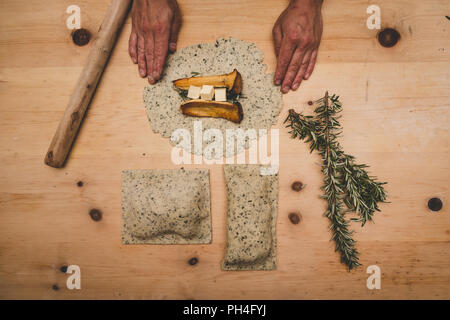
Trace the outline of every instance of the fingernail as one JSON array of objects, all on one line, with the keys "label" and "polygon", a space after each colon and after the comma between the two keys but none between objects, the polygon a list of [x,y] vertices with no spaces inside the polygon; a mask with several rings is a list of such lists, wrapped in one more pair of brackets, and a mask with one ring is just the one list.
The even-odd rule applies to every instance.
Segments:
[{"label": "fingernail", "polygon": [[287,93],[289,91],[289,87],[285,86],[282,88],[282,92],[285,93]]},{"label": "fingernail", "polygon": [[155,70],[152,74],[152,78],[154,79],[158,79],[158,74]]},{"label": "fingernail", "polygon": [[308,74],[306,74],[304,77],[305,81],[306,80],[311,76]]},{"label": "fingernail", "polygon": [[280,85],[281,82],[280,79],[276,79],[275,82],[276,85]]},{"label": "fingernail", "polygon": [[148,80],[150,84],[154,84],[155,82],[154,78],[151,76],[150,77],[149,75]]},{"label": "fingernail", "polygon": [[294,83],[292,87],[293,90],[295,90],[299,87],[299,83]]},{"label": "fingernail", "polygon": [[177,46],[176,43],[170,43],[169,47],[171,51],[175,51]]},{"label": "fingernail", "polygon": [[142,78],[143,77],[145,76],[145,70],[143,69],[139,69],[139,72]]}]

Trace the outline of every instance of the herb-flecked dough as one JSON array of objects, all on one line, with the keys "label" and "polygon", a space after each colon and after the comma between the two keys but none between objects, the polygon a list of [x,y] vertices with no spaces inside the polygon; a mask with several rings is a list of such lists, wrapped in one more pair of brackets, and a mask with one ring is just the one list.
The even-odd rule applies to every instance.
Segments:
[{"label": "herb-flecked dough", "polygon": [[181,170],[125,170],[122,174],[122,215],[123,219],[122,236],[123,243],[128,244],[148,243],[153,244],[186,244],[211,243],[210,193],[209,176],[209,170]]},{"label": "herb-flecked dough", "polygon": [[[253,129],[268,129],[277,121],[282,105],[282,94],[278,86],[274,85],[273,74],[266,74],[267,66],[263,63],[264,53],[253,43],[232,38],[219,38],[215,42],[198,44],[179,49],[175,53],[168,56],[162,79],[155,84],[147,86],[144,91],[144,101],[147,115],[153,132],[159,133],[164,137],[170,138],[171,143],[195,154],[202,154],[208,159],[216,159],[222,157],[222,153],[211,153],[207,151],[208,141],[203,141],[203,148],[194,148],[194,138],[189,143],[184,143],[171,135],[178,129],[185,129],[194,137],[194,123],[201,122],[202,133],[209,129],[216,129],[220,130],[225,140],[227,129],[240,129],[244,130]],[[174,89],[173,80],[192,77],[193,72],[202,76],[211,76],[230,73],[236,68],[242,77],[242,92],[238,102],[241,104],[243,117],[236,123],[220,118],[205,117],[201,118],[184,115],[180,110],[183,100],[178,91]],[[245,144],[226,145],[224,150],[227,157],[237,154],[249,147],[249,141],[253,136],[245,136]]]},{"label": "herb-flecked dough", "polygon": [[224,170],[226,182],[228,203],[227,212],[227,243],[225,255],[222,265],[222,269],[227,270],[271,270],[276,269],[276,222],[278,202],[278,175],[260,175],[260,165],[225,165]]}]

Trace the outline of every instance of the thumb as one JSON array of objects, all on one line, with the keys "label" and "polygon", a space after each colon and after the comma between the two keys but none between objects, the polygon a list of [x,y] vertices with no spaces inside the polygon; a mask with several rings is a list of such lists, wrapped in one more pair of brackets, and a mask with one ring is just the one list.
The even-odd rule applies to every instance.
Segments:
[{"label": "thumb", "polygon": [[170,37],[169,42],[169,48],[170,52],[172,52],[176,51],[178,36],[181,25],[181,17],[179,11],[177,11],[174,16],[174,18],[172,22]]}]

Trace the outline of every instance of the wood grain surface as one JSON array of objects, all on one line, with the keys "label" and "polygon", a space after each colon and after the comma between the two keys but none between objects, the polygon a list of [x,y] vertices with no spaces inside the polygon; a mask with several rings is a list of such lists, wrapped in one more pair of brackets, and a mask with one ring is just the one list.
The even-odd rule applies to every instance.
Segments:
[{"label": "wood grain surface", "polygon": [[[284,105],[276,128],[280,128],[280,187],[277,229],[278,249],[278,271],[224,272],[220,268],[225,246],[225,184],[221,165],[188,166],[211,168],[213,241],[211,245],[121,245],[121,170],[126,169],[179,168],[170,161],[171,146],[167,140],[151,131],[141,98],[147,81],[140,78],[128,55],[127,45],[131,26],[128,17],[64,169],[46,167],[43,157],[85,62],[91,44],[80,48],[75,45],[65,24],[68,6],[75,3],[81,7],[81,26],[96,34],[110,0],[93,1],[5,0],[0,3],[0,298],[69,299],[125,298],[148,299],[363,299],[450,299],[450,218],[448,210],[450,173],[449,123],[450,89],[450,21],[444,16],[450,14],[448,0],[405,0],[391,1],[329,0],[323,5],[324,31],[316,68],[310,80],[303,83],[298,91],[284,96]],[[382,211],[362,229],[354,224],[363,267],[350,272],[340,263],[328,230],[328,221],[323,215],[325,204],[319,197],[322,181],[317,154],[309,154],[307,145],[290,139],[282,124],[289,108],[310,113],[307,101],[321,97],[326,90],[340,94],[344,107],[342,122],[344,129],[342,143],[346,151],[371,166],[370,171],[386,182],[391,203],[381,205]],[[271,40],[271,27],[288,1],[252,0],[217,1],[181,0],[180,4],[184,20],[180,35],[179,47],[229,36],[255,42],[264,52],[269,71],[273,71],[276,63]],[[377,31],[366,28],[366,9],[369,4],[380,5],[382,27],[394,27],[401,35],[400,43],[389,49],[379,46],[376,37]],[[67,275],[59,270],[64,265],[78,265],[81,269],[81,290],[67,290]],[[366,267],[378,264],[382,273],[380,290],[368,290]],[[430,197],[440,197],[445,205],[440,212],[431,212],[426,206]],[[295,179],[308,185],[300,193],[292,191],[290,186]],[[93,207],[102,211],[104,217],[96,223],[88,214]],[[290,223],[288,213],[301,212],[302,220],[297,226]],[[195,267],[187,264],[191,257],[199,258]]]}]

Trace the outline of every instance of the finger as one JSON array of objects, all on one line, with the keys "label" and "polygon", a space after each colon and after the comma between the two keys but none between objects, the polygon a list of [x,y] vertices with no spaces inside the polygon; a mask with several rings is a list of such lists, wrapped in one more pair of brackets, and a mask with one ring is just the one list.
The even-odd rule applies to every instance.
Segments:
[{"label": "finger", "polygon": [[294,90],[298,89],[302,81],[308,66],[311,58],[312,52],[311,50],[308,50],[305,54],[302,61],[301,65],[296,75],[292,85],[291,88]]},{"label": "finger", "polygon": [[138,60],[137,57],[137,34],[132,29],[129,40],[129,54],[134,64],[136,64]]},{"label": "finger", "polygon": [[163,68],[165,59],[167,54],[168,48],[168,44],[170,33],[168,26],[164,25],[160,25],[160,27],[154,29],[154,35],[155,39],[154,46],[154,53],[153,70],[152,75],[155,81],[160,79]]},{"label": "finger", "polygon": [[176,12],[172,23],[170,36],[169,45],[169,49],[171,52],[175,52],[176,51],[178,38],[179,31],[181,27],[181,17],[179,13],[180,12]]},{"label": "finger", "polygon": [[287,69],[291,60],[292,55],[294,51],[295,47],[294,43],[288,40],[286,36],[282,39],[282,40],[277,61],[277,65],[275,75],[275,84],[277,85],[281,84],[282,80],[284,77]]},{"label": "finger", "polygon": [[141,77],[145,77],[147,73],[146,65],[145,50],[145,42],[143,37],[141,36],[138,37],[137,56],[139,73]]},{"label": "finger", "polygon": [[291,88],[293,82],[301,66],[305,52],[305,51],[298,47],[297,48],[292,57],[288,68],[285,76],[283,80],[282,87],[281,91],[286,94]]},{"label": "finger", "polygon": [[277,23],[272,30],[274,44],[275,52],[277,57],[278,57],[281,45],[282,39],[282,34],[280,26]]},{"label": "finger", "polygon": [[145,56],[147,69],[146,72],[150,85],[155,83],[155,79],[153,75],[154,67],[153,69],[154,59],[154,45],[155,47],[154,40],[154,36],[152,32],[148,32],[146,35],[145,42]]},{"label": "finger", "polygon": [[314,69],[316,62],[318,51],[318,49],[315,49],[312,54],[311,57],[308,68],[307,69],[305,73],[304,79],[307,80],[311,75]]}]

